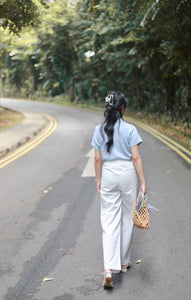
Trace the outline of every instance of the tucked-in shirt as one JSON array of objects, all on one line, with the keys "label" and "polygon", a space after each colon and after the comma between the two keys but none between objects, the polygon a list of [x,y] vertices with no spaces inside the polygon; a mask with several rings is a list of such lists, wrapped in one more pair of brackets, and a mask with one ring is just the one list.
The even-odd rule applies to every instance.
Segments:
[{"label": "tucked-in shirt", "polygon": [[132,158],[131,151],[131,147],[138,145],[143,142],[142,141],[142,140],[136,129],[133,125],[128,123],[121,119],[120,119],[115,123],[114,127],[113,140],[113,144],[110,149],[110,152],[107,152],[107,148],[106,144],[108,141],[108,137],[104,130],[104,128],[105,124],[100,124],[96,126],[91,144],[96,150],[101,151],[102,159],[105,160],[114,160],[118,159],[127,160],[131,160]]}]

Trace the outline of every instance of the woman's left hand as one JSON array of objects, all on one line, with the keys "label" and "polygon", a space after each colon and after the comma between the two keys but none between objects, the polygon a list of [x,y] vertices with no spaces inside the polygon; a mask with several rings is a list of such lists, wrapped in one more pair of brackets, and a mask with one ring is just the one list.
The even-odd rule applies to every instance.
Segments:
[{"label": "woman's left hand", "polygon": [[146,187],[146,184],[144,182],[141,186],[141,191],[143,194],[144,196],[147,192]]}]

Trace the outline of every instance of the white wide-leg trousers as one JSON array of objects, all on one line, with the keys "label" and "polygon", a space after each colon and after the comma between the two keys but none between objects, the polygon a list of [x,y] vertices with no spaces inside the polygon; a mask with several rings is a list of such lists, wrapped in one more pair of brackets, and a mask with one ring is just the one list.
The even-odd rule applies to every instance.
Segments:
[{"label": "white wide-leg trousers", "polygon": [[101,195],[101,215],[102,235],[103,247],[104,265],[104,269],[121,270],[121,265],[127,265],[130,261],[133,226],[132,216],[133,212],[133,207],[137,197],[138,179],[137,174],[132,161],[118,160],[113,161],[105,161],[102,168]]}]

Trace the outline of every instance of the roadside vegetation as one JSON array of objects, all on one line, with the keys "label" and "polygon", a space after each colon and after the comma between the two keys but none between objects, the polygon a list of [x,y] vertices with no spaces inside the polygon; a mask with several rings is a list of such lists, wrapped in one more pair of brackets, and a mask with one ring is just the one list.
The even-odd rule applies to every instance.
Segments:
[{"label": "roadside vegetation", "polygon": [[[157,113],[145,113],[141,111],[137,111],[133,110],[128,106],[126,110],[125,117],[128,121],[128,117],[129,117],[144,123],[150,126],[169,137],[183,146],[190,150],[191,150],[191,128],[188,124],[184,124],[180,122],[176,123],[171,122],[167,122],[165,117],[162,116]],[[62,95],[54,97],[48,97],[40,100],[52,103],[61,104],[68,106],[84,109],[97,110],[95,111],[103,112],[105,108],[104,99],[99,104],[95,104],[93,101],[85,102],[87,101],[73,102],[69,101],[68,97]]]},{"label": "roadside vegetation", "polygon": [[138,120],[148,125],[157,130],[163,134],[164,134],[188,149],[191,150],[191,127],[180,123],[179,121],[179,124],[174,124],[170,122],[167,123],[166,120],[161,117],[158,120],[158,116],[154,114],[145,114],[133,112],[127,112],[127,116],[129,116]]},{"label": "roadside vegetation", "polygon": [[86,107],[102,108],[105,96],[109,90],[120,90],[129,98],[129,111],[135,117],[154,126],[190,147],[191,131],[190,123],[191,115],[191,49],[190,45],[191,37],[191,4],[189,0],[169,0],[165,1],[153,0],[131,0],[81,0],[77,1],[57,0],[28,0],[24,2],[20,1],[0,0],[0,92],[1,97],[13,97],[64,103]]}]

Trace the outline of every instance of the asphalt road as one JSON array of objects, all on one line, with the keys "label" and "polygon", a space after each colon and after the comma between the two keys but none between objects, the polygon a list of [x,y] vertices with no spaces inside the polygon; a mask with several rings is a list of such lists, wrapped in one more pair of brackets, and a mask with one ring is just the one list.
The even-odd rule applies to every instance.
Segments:
[{"label": "asphalt road", "polygon": [[[58,121],[58,126],[55,132],[35,148],[0,170],[0,298],[4,300],[54,300],[91,299],[166,300],[191,300],[191,257],[190,253],[191,239],[191,174],[189,164],[164,144],[148,133],[138,127],[138,131],[145,142],[140,147],[145,169],[150,204],[156,207],[160,210],[151,216],[151,226],[149,230],[143,230],[135,229],[134,234],[132,260],[132,267],[127,273],[114,274],[114,287],[112,291],[102,290],[103,271],[101,233],[99,214],[99,196],[96,190],[95,179],[91,177],[81,177],[88,160],[86,156],[91,149],[91,138],[95,127],[103,118],[102,114],[57,105],[33,102],[17,101],[7,101],[7,105],[11,106],[18,110],[23,109],[47,113],[53,116]],[[138,259],[143,259],[139,265],[135,263]],[[45,277],[53,279],[43,283]]]}]

